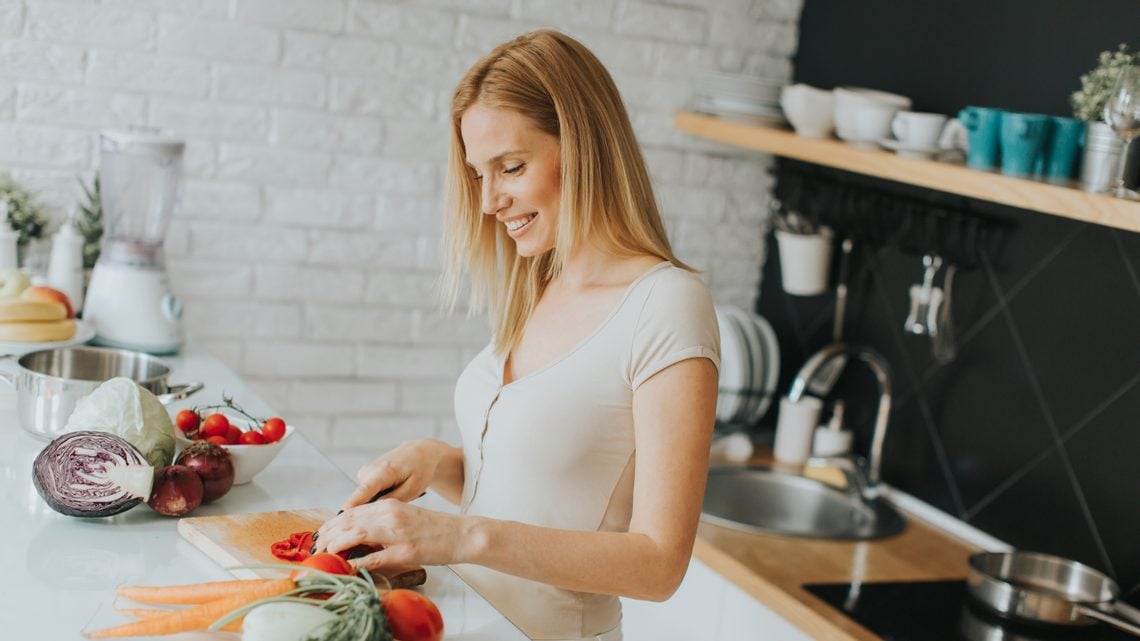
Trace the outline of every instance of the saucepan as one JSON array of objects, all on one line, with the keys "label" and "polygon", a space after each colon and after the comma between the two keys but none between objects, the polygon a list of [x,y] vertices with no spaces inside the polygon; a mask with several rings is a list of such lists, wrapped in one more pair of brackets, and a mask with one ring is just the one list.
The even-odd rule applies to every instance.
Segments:
[{"label": "saucepan", "polygon": [[1103,622],[1136,636],[1140,636],[1140,611],[1118,600],[1120,592],[1118,585],[1106,575],[1078,562],[1046,554],[1019,551],[1002,553],[976,553],[969,558],[968,584],[970,593],[977,601],[1000,616],[1018,620],[1048,624],[1076,626]]},{"label": "saucepan", "polygon": [[172,368],[158,357],[128,350],[90,347],[69,347],[28,352],[18,358],[16,372],[0,372],[0,379],[16,388],[18,416],[22,427],[34,436],[48,440],[62,434],[69,418],[79,400],[92,392],[104,382],[114,377],[127,377],[154,394],[164,404],[183,399],[203,388],[200,382],[171,386],[166,382]]}]

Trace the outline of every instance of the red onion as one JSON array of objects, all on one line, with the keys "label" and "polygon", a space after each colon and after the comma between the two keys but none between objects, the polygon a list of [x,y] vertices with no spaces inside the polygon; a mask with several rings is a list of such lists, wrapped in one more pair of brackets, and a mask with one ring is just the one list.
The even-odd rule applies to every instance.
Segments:
[{"label": "red onion", "polygon": [[153,492],[147,504],[161,514],[169,516],[181,516],[193,510],[201,504],[203,496],[203,482],[197,473],[189,467],[181,465],[173,465],[159,468],[155,475]]},{"label": "red onion", "polygon": [[203,482],[204,488],[203,503],[208,503],[224,496],[232,487],[235,476],[234,467],[229,452],[219,445],[208,441],[195,441],[185,448],[175,460],[175,464],[189,467],[199,474]]},{"label": "red onion", "polygon": [[38,454],[33,465],[33,483],[39,494],[52,509],[69,516],[90,517],[110,516],[130,509],[151,495],[154,471],[140,452],[126,440],[110,433],[90,431],[77,431],[58,436]]}]

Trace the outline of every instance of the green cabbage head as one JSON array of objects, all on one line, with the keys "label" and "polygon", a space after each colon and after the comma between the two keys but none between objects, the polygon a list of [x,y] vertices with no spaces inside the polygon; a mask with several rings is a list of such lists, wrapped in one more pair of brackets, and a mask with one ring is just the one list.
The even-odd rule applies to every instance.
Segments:
[{"label": "green cabbage head", "polygon": [[78,402],[65,428],[66,432],[89,430],[112,433],[126,440],[137,448],[152,466],[158,467],[169,465],[173,459],[176,446],[173,423],[166,409],[154,394],[140,386],[130,378],[120,377],[108,380]]}]

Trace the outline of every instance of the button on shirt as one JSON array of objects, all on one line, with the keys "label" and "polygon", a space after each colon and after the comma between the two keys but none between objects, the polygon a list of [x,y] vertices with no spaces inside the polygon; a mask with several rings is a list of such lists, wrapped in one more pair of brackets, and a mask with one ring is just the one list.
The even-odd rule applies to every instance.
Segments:
[{"label": "button on shirt", "polygon": [[[464,450],[464,488],[460,509],[465,513],[565,530],[627,532],[632,510],[635,446],[632,405],[634,391],[646,380],[669,365],[691,358],[708,358],[719,368],[719,333],[709,291],[694,274],[665,262],[653,267],[629,285],[620,302],[607,318],[573,349],[542,368],[503,386],[505,355],[495,353],[491,344],[479,353],[461,374],[456,386],[455,407]],[[588,639],[616,628],[620,623],[620,602],[613,596],[573,592],[473,565],[456,565],[453,569],[534,639]]]}]

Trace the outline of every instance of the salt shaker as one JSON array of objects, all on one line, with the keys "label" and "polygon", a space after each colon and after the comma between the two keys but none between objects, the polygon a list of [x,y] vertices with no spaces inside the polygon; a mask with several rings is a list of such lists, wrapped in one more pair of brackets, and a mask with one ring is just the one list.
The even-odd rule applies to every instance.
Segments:
[{"label": "salt shaker", "polygon": [[6,200],[0,199],[0,269],[18,267],[18,233],[12,229],[8,219],[9,204]]},{"label": "salt shaker", "polygon": [[53,235],[47,277],[48,285],[63,292],[69,298],[76,313],[82,309],[84,292],[83,248],[84,240],[69,220]]}]

